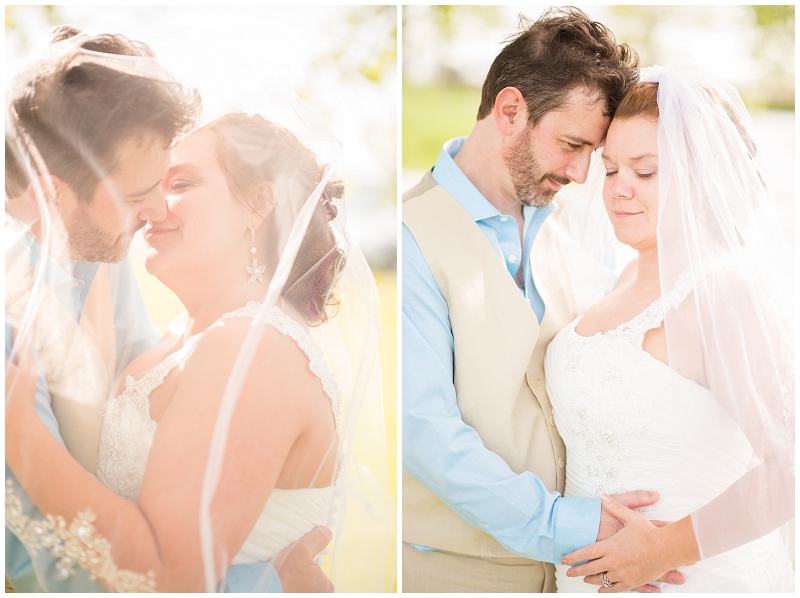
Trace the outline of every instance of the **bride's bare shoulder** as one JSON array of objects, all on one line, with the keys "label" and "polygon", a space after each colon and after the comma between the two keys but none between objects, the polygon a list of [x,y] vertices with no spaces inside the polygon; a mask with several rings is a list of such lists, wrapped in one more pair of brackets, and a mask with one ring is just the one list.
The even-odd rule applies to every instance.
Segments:
[{"label": "bride's bare shoulder", "polygon": [[[251,390],[263,395],[292,395],[304,402],[320,390],[320,383],[309,367],[309,358],[292,336],[283,333],[271,325],[262,325],[255,329],[256,335],[252,359],[244,377],[244,391]],[[248,337],[251,331],[253,320],[247,317],[238,317],[218,321],[205,332],[197,347],[186,363],[186,373],[190,370],[207,379],[211,385],[215,385],[214,379],[225,383],[233,371],[243,347],[250,344]]]}]

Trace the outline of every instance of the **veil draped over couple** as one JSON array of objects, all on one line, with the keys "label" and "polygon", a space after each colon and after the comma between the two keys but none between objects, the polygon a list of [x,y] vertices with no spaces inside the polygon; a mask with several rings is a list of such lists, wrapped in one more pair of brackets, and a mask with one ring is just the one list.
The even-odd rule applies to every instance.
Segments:
[{"label": "veil draped over couple", "polygon": [[[57,27],[46,44],[13,79],[6,97],[6,574],[16,591],[384,591],[392,587],[394,505],[389,495],[378,348],[380,320],[375,283],[364,257],[347,232],[340,174],[342,147],[311,109],[287,89],[267,90],[255,101],[222,114],[202,113],[201,90],[189,88],[163,66],[148,45],[124,35]],[[143,231],[146,269],[177,295],[186,310],[162,335],[150,321],[127,254],[135,233]]]},{"label": "veil draped over couple", "polygon": [[[578,9],[548,11],[499,52],[486,78],[477,123],[468,137],[448,141],[431,173],[404,196],[404,397],[404,507],[403,588],[407,591],[627,591],[794,591],[794,570],[780,529],[794,517],[794,258],[783,236],[746,109],[735,89],[701,67],[685,63],[639,70],[637,54]],[[441,448],[440,458],[429,459],[430,445]]]}]

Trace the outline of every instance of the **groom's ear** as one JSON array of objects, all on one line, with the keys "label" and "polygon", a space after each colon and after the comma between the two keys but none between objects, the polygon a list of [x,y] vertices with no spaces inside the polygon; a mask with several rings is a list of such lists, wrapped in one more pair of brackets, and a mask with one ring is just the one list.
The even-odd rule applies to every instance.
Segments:
[{"label": "groom's ear", "polygon": [[526,127],[527,115],[527,106],[521,93],[516,87],[506,87],[499,92],[496,98],[493,110],[494,119],[501,132],[506,135],[512,135],[520,129]]},{"label": "groom's ear", "polygon": [[252,221],[251,225],[257,228],[270,216],[275,207],[277,199],[277,187],[271,182],[262,182],[258,188],[252,213]]},{"label": "groom's ear", "polygon": [[79,199],[71,187],[59,177],[54,175],[44,175],[38,177],[38,185],[29,184],[26,195],[29,202],[33,208],[38,209],[38,195],[43,192],[49,207],[59,212],[65,219],[77,206]]}]

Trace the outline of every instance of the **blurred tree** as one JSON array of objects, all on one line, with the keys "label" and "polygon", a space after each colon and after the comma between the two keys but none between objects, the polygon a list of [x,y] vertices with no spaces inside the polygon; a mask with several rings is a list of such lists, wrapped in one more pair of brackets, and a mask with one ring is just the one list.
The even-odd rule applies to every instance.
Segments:
[{"label": "blurred tree", "polygon": [[[735,24],[741,27],[740,41],[757,63],[758,73],[752,84],[738,90],[747,104],[773,108],[794,109],[794,19],[795,7],[790,5],[752,5],[726,8],[736,11]],[[642,65],[663,64],[669,61],[664,43],[665,29],[674,30],[678,27],[703,28],[719,27],[719,6],[646,6],[618,5],[609,8],[613,21],[611,27],[619,40],[627,42],[639,51]]]},{"label": "blurred tree", "polygon": [[[357,76],[374,83],[380,83],[387,77],[394,76],[397,57],[397,30],[396,5],[384,6],[360,6],[351,10],[344,21],[343,30],[337,33],[331,50],[311,67],[318,70],[333,67],[339,68],[345,78]],[[355,53],[354,50],[364,46],[364,40],[372,40],[375,51],[367,56]],[[351,43],[354,38],[362,41],[358,46]]]},{"label": "blurred tree", "polygon": [[759,85],[753,90],[761,102],[770,106],[793,110],[795,99],[794,87],[795,83],[795,5],[756,5],[747,7],[756,32],[754,52],[762,69]]},{"label": "blurred tree", "polygon": [[[352,87],[365,86],[395,86],[397,63],[397,7],[393,5],[358,6],[351,9],[342,21],[331,24],[331,49],[311,64],[312,76],[319,80],[330,81],[330,71],[336,72],[340,84]],[[394,121],[389,125],[364,120],[360,125],[366,132],[364,136],[365,142],[376,155],[383,156],[386,164],[396,164],[397,131]],[[370,191],[370,199],[373,204],[396,204],[396,170],[393,176],[389,177],[378,187]],[[326,94],[326,87],[317,85],[317,90],[298,89],[298,95]],[[368,53],[363,48],[372,48]],[[352,40],[360,40],[357,45]]]},{"label": "blurred tree", "polygon": [[16,50],[20,53],[28,53],[32,48],[32,42],[21,22],[27,19],[32,19],[43,21],[52,27],[63,22],[58,6],[50,5],[14,5],[10,6],[5,6],[5,27],[6,35],[10,35],[16,46]]},{"label": "blurred tree", "polygon": [[[455,66],[455,40],[460,35],[470,36],[474,31],[483,34],[487,28],[497,27],[502,24],[502,11],[500,6],[476,6],[436,5],[432,6],[414,5],[404,7],[402,12],[403,26],[417,27],[427,25],[430,35],[425,37],[424,44],[431,44],[431,51],[424,55],[435,60],[433,71],[429,77],[438,83],[464,84],[469,82],[465,80],[463,71]],[[415,54],[419,55],[419,48],[414,48],[416,40],[404,36],[404,48],[408,43],[409,55]],[[408,73],[407,66],[411,69],[416,68],[412,60],[407,63],[404,58],[404,75]]]}]

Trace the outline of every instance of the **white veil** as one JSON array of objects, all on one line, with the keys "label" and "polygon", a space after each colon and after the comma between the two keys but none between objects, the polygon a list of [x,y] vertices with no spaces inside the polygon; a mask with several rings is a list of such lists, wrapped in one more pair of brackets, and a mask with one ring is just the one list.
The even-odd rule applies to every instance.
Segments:
[{"label": "white veil", "polygon": [[680,64],[643,71],[641,81],[658,83],[659,207],[658,237],[661,290],[673,289],[684,272],[691,271],[692,292],[680,305],[666,312],[665,325],[670,367],[708,387],[745,434],[755,455],[746,474],[710,503],[691,515],[702,558],[712,556],[768,533],[794,517],[794,258],[780,227],[775,207],[758,161],[749,114],[735,89],[695,65]]},{"label": "white veil", "polygon": [[[195,573],[205,591],[218,591],[234,556],[223,550],[213,509],[235,434],[232,421],[253,369],[277,381],[286,376],[264,358],[275,305],[288,312],[289,328],[307,331],[292,336],[309,358],[309,367],[331,399],[338,432],[327,453],[337,455],[333,479],[321,482],[318,475],[294,496],[329,486],[332,490],[327,520],[319,523],[333,528],[333,539],[322,567],[338,591],[388,591],[394,582],[394,504],[389,495],[379,355],[380,321],[376,284],[363,255],[348,233],[341,178],[343,148],[322,120],[276,75],[251,68],[249,85],[232,93],[237,99],[197,118],[193,91],[181,85],[146,48],[136,43],[130,55],[85,49],[92,35],[65,33],[65,39],[46,46],[13,81],[6,95],[7,206],[27,196],[31,218],[7,218],[6,257],[6,322],[16,330],[10,361],[17,362],[23,346],[34,348],[66,447],[83,468],[93,475],[104,400],[115,397],[117,386],[107,372],[118,372],[119,364],[98,362],[95,337],[63,316],[49,279],[55,264],[77,281],[82,263],[71,250],[72,229],[60,216],[47,137],[54,132],[92,179],[103,180],[115,167],[80,134],[81,123],[63,129],[48,120],[48,107],[60,101],[57,86],[46,102],[23,103],[20,98],[38,100],[37,86],[66,85],[60,72],[79,79],[88,73],[109,71],[143,84],[156,99],[183,101],[183,112],[164,136],[170,141],[196,128],[214,132],[228,157],[239,161],[253,177],[268,177],[274,193],[268,219],[271,235],[260,230],[257,250],[229,267],[241,274],[241,284],[261,284],[260,308],[249,311],[252,323],[238,348],[216,415],[199,498],[199,552],[203,555]],[[81,567],[111,590],[159,590],[158,579],[139,567],[115,563],[126,550],[101,531],[114,528],[114,514],[87,503],[77,519],[49,508],[34,517],[26,506],[24,475],[30,475],[23,454],[6,474],[6,524],[31,554],[48,553],[57,561],[52,579],[41,579],[42,587],[72,575]],[[18,112],[21,106],[38,117],[36,132]],[[252,526],[258,513],[251,510],[231,525]],[[181,368],[192,358],[200,340],[177,359]],[[197,279],[213,294],[226,293],[210,280]],[[268,519],[257,523],[268,536],[274,527]],[[68,182],[74,187],[88,181],[75,174]],[[247,183],[237,180],[239,194],[247,194]],[[56,168],[74,170],[68,159]],[[14,424],[7,400],[7,425]],[[302,346],[304,337],[312,339],[313,347]],[[114,196],[120,206],[125,198]]]},{"label": "white veil", "polygon": [[[782,232],[776,210],[759,162],[750,117],[736,90],[697,66],[685,63],[641,70],[640,82],[658,84],[659,219],[657,233],[661,294],[685,285],[684,299],[667,310],[664,322],[670,367],[709,389],[745,435],[754,455],[744,475],[716,498],[690,516],[702,558],[710,557],[765,535],[794,517],[794,256]],[[624,257],[635,253],[615,240],[602,202],[603,168],[600,156],[595,154],[587,183],[574,191],[561,219],[579,313],[610,291]]]}]

